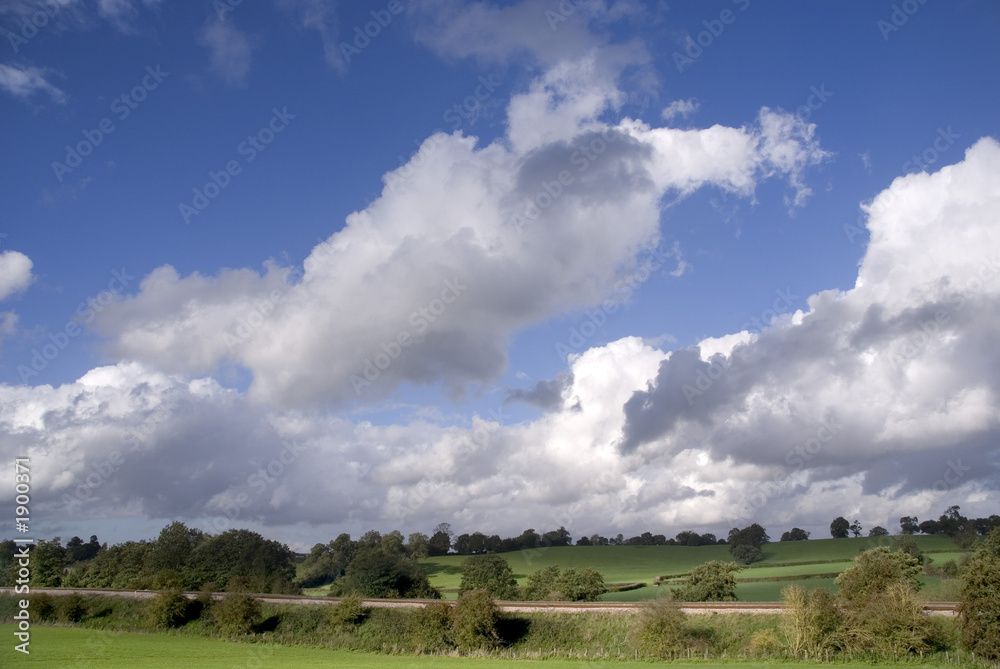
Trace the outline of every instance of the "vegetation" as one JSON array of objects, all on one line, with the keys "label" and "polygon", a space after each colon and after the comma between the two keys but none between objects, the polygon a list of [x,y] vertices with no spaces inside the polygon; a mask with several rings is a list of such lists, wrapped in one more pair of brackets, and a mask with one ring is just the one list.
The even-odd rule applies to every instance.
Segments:
[{"label": "vegetation", "polygon": [[514,600],[518,598],[518,591],[517,582],[507,561],[501,556],[495,553],[476,555],[466,558],[462,566],[462,576],[459,595],[478,589],[487,592],[491,597],[502,600]]},{"label": "vegetation", "polygon": [[741,569],[740,565],[732,562],[710,561],[692,570],[685,584],[681,587],[673,591],[674,598],[682,601],[695,602],[723,602],[736,601],[736,582],[734,574]]},{"label": "vegetation", "polygon": [[679,653],[686,649],[689,633],[687,625],[687,617],[681,610],[677,603],[666,598],[645,602],[629,632],[628,641],[638,653],[648,657],[667,658]]},{"label": "vegetation", "polygon": [[962,643],[964,647],[980,656],[993,661],[1000,661],[1000,527],[992,530],[986,539],[977,549],[971,559],[962,571],[961,603],[959,617],[961,624]]},{"label": "vegetation", "polygon": [[213,619],[219,630],[225,634],[236,636],[249,634],[260,617],[261,613],[261,607],[257,600],[250,595],[239,592],[230,592],[222,600],[214,604],[211,610]]}]

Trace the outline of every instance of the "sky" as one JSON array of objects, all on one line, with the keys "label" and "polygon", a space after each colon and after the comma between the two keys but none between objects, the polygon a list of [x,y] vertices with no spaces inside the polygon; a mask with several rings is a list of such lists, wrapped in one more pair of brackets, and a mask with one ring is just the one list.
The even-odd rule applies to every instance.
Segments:
[{"label": "sky", "polygon": [[454,531],[507,535],[565,527],[573,535],[714,532],[759,521],[774,537],[797,525],[822,538],[836,515],[897,531],[899,517],[935,518],[956,503],[971,518],[1000,510],[1000,81],[1000,5],[986,1],[821,2],[577,0],[298,0],[166,2],[155,0],[7,0],[0,5],[0,451],[4,466],[0,536],[14,537],[14,458],[30,463],[31,533],[43,538],[97,535],[110,543],[152,537],[173,519],[212,533],[247,527],[303,551],[342,532],[425,532],[446,521]]}]

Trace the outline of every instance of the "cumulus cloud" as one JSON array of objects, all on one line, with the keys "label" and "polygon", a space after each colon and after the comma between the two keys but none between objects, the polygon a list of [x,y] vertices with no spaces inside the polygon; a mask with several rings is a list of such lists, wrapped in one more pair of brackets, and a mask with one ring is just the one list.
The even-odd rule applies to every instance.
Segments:
[{"label": "cumulus cloud", "polygon": [[211,70],[231,87],[244,87],[251,64],[253,43],[249,36],[235,27],[230,21],[216,17],[211,19],[198,34],[198,42],[209,49],[210,53]]},{"label": "cumulus cloud", "polygon": [[661,116],[665,121],[670,121],[679,116],[685,119],[699,109],[701,103],[695,98],[684,100],[675,100],[662,111]]},{"label": "cumulus cloud", "polygon": [[52,84],[47,80],[48,70],[31,66],[21,66],[0,64],[0,87],[15,97],[26,101],[34,97],[36,93],[42,92],[47,94],[52,101],[58,104],[66,104],[66,95],[62,90]]},{"label": "cumulus cloud", "polygon": [[17,251],[8,250],[0,253],[0,300],[4,300],[12,295],[24,290],[30,285],[34,278],[31,272],[33,263],[28,256]]},{"label": "cumulus cloud", "polygon": [[[382,195],[364,210],[348,216],[345,227],[313,250],[300,271],[285,268],[260,276],[247,270],[213,277],[179,277],[169,267],[154,271],[137,294],[101,312],[97,328],[111,339],[110,351],[116,356],[148,362],[177,372],[206,373],[226,359],[252,372],[251,397],[290,408],[316,402],[341,403],[387,396],[400,384],[439,384],[453,394],[497,377],[505,370],[509,340],[520,329],[551,317],[600,304],[636,266],[638,256],[660,244],[660,199],[668,192],[680,197],[708,185],[749,197],[760,180],[777,174],[799,189],[804,168],[825,156],[808,127],[790,116],[765,109],[751,126],[739,128],[713,127],[702,130],[655,128],[626,118],[614,126],[596,119],[614,103],[609,81],[595,81],[591,100],[587,82],[598,61],[585,59],[574,65],[559,65],[510,101],[508,140],[478,147],[476,138],[439,133],[427,139],[409,163],[385,175]],[[256,308],[255,323],[242,323]]]},{"label": "cumulus cloud", "polygon": [[871,239],[853,290],[821,292],[809,298],[809,310],[778,316],[767,328],[719,350],[699,346],[668,352],[648,388],[639,390],[627,401],[620,450],[650,462],[675,458],[693,444],[701,444],[713,462],[751,466],[763,480],[759,504],[802,485],[837,484],[868,495],[915,495],[931,491],[956,457],[965,462],[959,483],[996,490],[998,458],[1000,361],[994,345],[1000,314],[1000,258],[992,250],[1000,247],[1000,234],[993,223],[1000,212],[1000,144],[986,137],[968,150],[964,161],[934,173],[902,176],[866,206]]}]

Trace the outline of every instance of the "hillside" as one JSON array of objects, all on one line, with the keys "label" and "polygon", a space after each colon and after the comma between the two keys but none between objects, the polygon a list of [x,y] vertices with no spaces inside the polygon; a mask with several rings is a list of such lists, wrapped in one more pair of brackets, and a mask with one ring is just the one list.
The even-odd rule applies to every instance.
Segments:
[{"label": "hillside", "polygon": [[[605,594],[606,601],[637,601],[661,596],[667,586],[653,586],[656,577],[679,575],[709,560],[732,560],[727,545],[693,547],[679,546],[580,546],[558,547],[503,553],[521,585],[532,571],[551,565],[563,568],[589,568],[602,572],[607,583],[645,582],[648,586],[635,590]],[[763,548],[763,560],[738,573],[738,595],[741,601],[778,601],[781,589],[790,583],[789,577],[809,588],[820,587],[835,589],[834,578],[827,574],[838,573],[849,567],[857,553],[879,545],[891,545],[890,538],[850,538],[768,543]],[[450,555],[422,559],[421,563],[429,575],[432,585],[445,590],[445,596],[455,596],[450,590],[458,588],[461,578],[461,565],[467,556]],[[947,536],[914,536],[920,547],[937,566],[950,559],[958,559],[961,553],[954,541]],[[924,577],[925,591],[932,596],[940,589],[941,579]],[[748,582],[742,579],[782,579]]]}]

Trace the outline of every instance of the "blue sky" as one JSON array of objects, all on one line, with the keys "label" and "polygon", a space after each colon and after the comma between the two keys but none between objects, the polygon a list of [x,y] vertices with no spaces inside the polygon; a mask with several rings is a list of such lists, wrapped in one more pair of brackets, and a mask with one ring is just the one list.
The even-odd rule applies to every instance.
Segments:
[{"label": "blue sky", "polygon": [[[727,530],[752,518],[778,533],[796,525],[822,533],[836,514],[895,529],[899,515],[936,516],[953,503],[972,515],[996,512],[1000,375],[995,344],[998,283],[986,278],[997,242],[998,8],[991,2],[666,3],[599,0],[488,2],[107,2],[18,0],[0,7],[0,145],[4,159],[0,253],[0,453],[33,458],[37,530],[45,535],[147,536],[174,518],[211,530],[247,525],[300,547],[371,528],[426,532],[438,523],[503,534],[566,525],[573,534]],[[290,444],[303,448],[261,491],[247,481]],[[977,466],[941,486],[956,456]],[[811,438],[822,444],[803,465],[791,452]],[[125,462],[108,475],[87,477],[117,452]],[[815,436],[831,418],[840,428],[826,440]],[[928,327],[935,304],[946,318]]]}]

